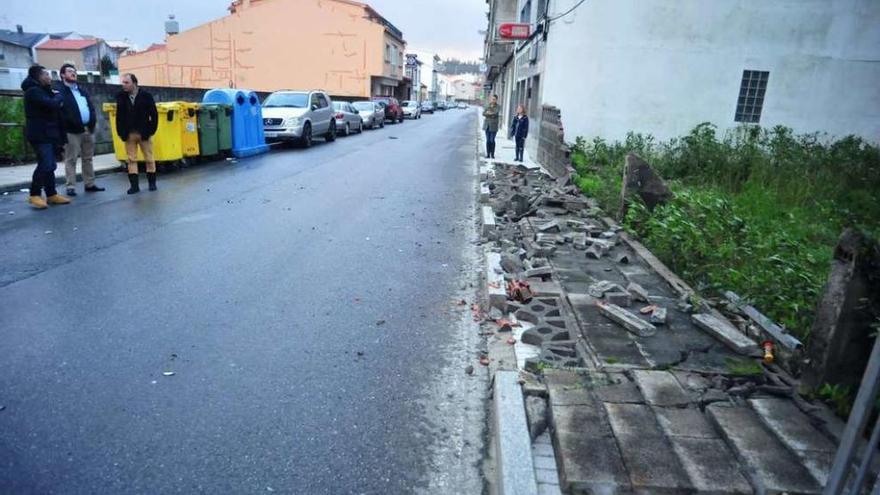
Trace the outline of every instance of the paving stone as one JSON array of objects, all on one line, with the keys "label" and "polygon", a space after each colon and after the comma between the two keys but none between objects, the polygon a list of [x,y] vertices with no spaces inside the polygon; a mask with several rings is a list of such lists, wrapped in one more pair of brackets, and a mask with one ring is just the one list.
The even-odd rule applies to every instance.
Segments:
[{"label": "paving stone", "polygon": [[[557,467],[556,462],[554,457],[550,456],[533,456],[534,464],[536,469],[550,469],[555,471]],[[558,475],[555,481],[558,483]],[[538,481],[540,482],[540,478]]]},{"label": "paving stone", "polygon": [[551,484],[559,482],[559,477],[557,471],[554,469],[542,469],[536,467],[536,480],[538,483]]},{"label": "paving stone", "polygon": [[704,413],[697,409],[689,409],[656,407],[654,410],[659,424],[667,436],[672,437],[677,437],[675,436],[708,439],[720,439],[719,435],[706,417]]},{"label": "paving stone", "polygon": [[534,494],[537,490],[531,446],[522,393],[518,381],[518,373],[513,371],[500,371],[495,374],[494,383],[493,418],[495,422],[495,434],[497,462],[497,476],[500,493],[507,494]]},{"label": "paving stone", "polygon": [[635,382],[631,381],[622,373],[606,373],[607,381],[596,383],[593,390],[597,398],[603,402],[608,403],[644,403],[645,401]]},{"label": "paving stone", "polygon": [[481,211],[482,213],[482,232],[483,236],[488,236],[492,234],[496,229],[496,223],[495,216],[494,212],[490,206],[483,206]]},{"label": "paving stone", "polygon": [[634,370],[633,375],[637,384],[642,392],[648,403],[657,406],[677,406],[686,405],[692,401],[686,392],[671,373],[664,371],[642,370]]},{"label": "paving stone", "polygon": [[539,483],[538,486],[538,495],[562,495],[562,493],[559,485]]},{"label": "paving stone", "polygon": [[543,282],[545,281],[537,281],[533,282],[530,282],[530,288],[534,296],[543,296],[560,297],[563,293],[561,286],[557,282],[551,281]]},{"label": "paving stone", "polygon": [[633,488],[687,490],[690,486],[690,481],[673,450],[671,444],[664,434],[657,421],[651,408],[647,405],[633,404],[604,404],[610,423],[620,447],[621,453],[628,471]]},{"label": "paving stone", "polygon": [[794,453],[789,450],[772,432],[767,429],[754,411],[744,407],[728,407],[716,405],[711,405],[706,408],[710,417],[725,439],[733,448],[741,463],[745,463],[754,474],[752,483],[770,493],[790,493],[817,494],[821,492],[821,487]]},{"label": "paving stone", "polygon": [[563,370],[546,370],[544,374],[545,382],[547,386],[550,402],[552,406],[563,405],[570,405],[595,404],[595,399],[589,395],[589,383],[586,377],[576,372],[572,372]]},{"label": "paving stone", "polygon": [[565,492],[582,493],[617,493],[629,490],[630,484],[618,446],[610,428],[593,403],[593,407],[577,406],[551,406],[559,463],[560,483]]},{"label": "paving stone", "polygon": [[753,489],[741,471],[741,467],[734,454],[722,439],[682,437],[673,437],[669,439],[678,457],[694,488],[700,493],[727,494],[748,494],[753,493]]}]

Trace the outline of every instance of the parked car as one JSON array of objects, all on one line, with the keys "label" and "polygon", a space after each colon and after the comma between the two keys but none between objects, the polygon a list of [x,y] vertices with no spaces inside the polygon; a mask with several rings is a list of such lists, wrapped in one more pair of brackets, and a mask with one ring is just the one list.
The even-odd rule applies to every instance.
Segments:
[{"label": "parked car", "polygon": [[422,113],[426,113],[433,114],[434,112],[434,104],[430,101],[427,100],[421,103],[421,111]]},{"label": "parked car", "polygon": [[384,127],[385,123],[385,110],[383,106],[373,101],[357,101],[351,104],[361,117],[365,126],[369,129],[373,129],[377,126]]},{"label": "parked car", "polygon": [[408,117],[414,119],[419,119],[421,116],[421,106],[415,101],[410,100],[406,100],[401,103],[401,107],[403,112],[404,117]]},{"label": "parked car", "polygon": [[374,96],[372,100],[384,106],[385,114],[385,119],[391,121],[392,123],[399,122],[403,122],[404,119],[403,112],[397,99],[392,97],[384,96]]},{"label": "parked car", "polygon": [[444,111],[447,109],[446,102],[445,102],[441,100],[437,102],[437,110]]},{"label": "parked car", "polygon": [[263,122],[266,141],[276,141],[298,142],[304,147],[310,147],[314,136],[322,136],[328,142],[335,141],[337,128],[332,105],[332,100],[324,91],[300,91],[282,90],[270,94],[262,104]]},{"label": "parked car", "polygon": [[468,109],[469,107],[470,106],[466,103],[462,102],[458,104],[458,108],[461,109]]},{"label": "parked car", "polygon": [[363,130],[363,120],[356,110],[347,102],[335,101],[333,105],[335,113],[336,128],[345,136],[349,135],[353,132],[361,133]]}]

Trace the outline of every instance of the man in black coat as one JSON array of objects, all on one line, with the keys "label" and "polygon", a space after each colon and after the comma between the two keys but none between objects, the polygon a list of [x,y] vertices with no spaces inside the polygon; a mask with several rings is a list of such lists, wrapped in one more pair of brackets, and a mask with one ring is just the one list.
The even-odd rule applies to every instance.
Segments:
[{"label": "man in black coat", "polygon": [[76,163],[78,158],[82,158],[82,173],[86,192],[97,192],[105,190],[96,185],[93,161],[95,145],[94,132],[96,124],[96,113],[88,92],[78,84],[76,68],[70,63],[62,65],[59,72],[62,82],[56,86],[58,91],[62,94],[64,102],[62,109],[62,115],[66,133],[67,143],[65,147],[65,171],[67,196],[76,196],[75,186],[76,182]]},{"label": "man in black coat", "polygon": [[152,152],[152,137],[156,132],[158,125],[158,114],[153,97],[147,92],[139,88],[136,76],[130,73],[123,75],[121,81],[123,89],[116,97],[117,110],[116,121],[116,130],[121,140],[125,142],[128,159],[128,175],[130,182],[129,194],[139,193],[137,154],[139,147],[145,159],[149,188],[152,192],[156,190],[156,165]]},{"label": "man in black coat", "polygon": [[[45,209],[50,204],[68,204],[70,200],[56,192],[54,173],[57,167],[54,153],[67,141],[61,115],[63,104],[63,95],[51,89],[51,76],[42,65],[34,65],[29,68],[28,77],[21,83],[21,88],[24,93],[24,107],[26,122],[26,138],[34,149],[37,157],[37,165],[33,174],[28,202],[36,209]],[[42,196],[43,191],[46,195],[46,200]]]}]

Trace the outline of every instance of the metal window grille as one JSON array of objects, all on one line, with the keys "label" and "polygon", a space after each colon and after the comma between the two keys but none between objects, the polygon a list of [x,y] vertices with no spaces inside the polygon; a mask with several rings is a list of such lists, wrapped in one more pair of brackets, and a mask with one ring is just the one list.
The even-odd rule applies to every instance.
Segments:
[{"label": "metal window grille", "polygon": [[762,71],[744,70],[736,109],[735,122],[750,123],[759,123],[760,119],[769,76],[769,71]]}]

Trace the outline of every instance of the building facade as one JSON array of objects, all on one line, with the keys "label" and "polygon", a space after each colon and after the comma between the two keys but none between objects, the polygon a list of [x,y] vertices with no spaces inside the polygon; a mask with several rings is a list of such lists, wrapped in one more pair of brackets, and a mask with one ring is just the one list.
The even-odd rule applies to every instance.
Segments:
[{"label": "building facade", "polygon": [[410,80],[411,86],[410,94],[407,99],[420,102],[424,99],[421,94],[422,82],[422,70],[423,62],[419,60],[417,54],[406,54],[406,77]]},{"label": "building facade", "polygon": [[221,87],[239,87],[265,91],[320,88],[335,96],[366,97],[373,95],[407,96],[403,92],[405,43],[402,32],[366,4],[349,0],[237,0],[231,4],[229,15],[192,29],[168,36],[165,43],[135,54],[119,57],[119,73],[134,72],[144,85],[208,88]]},{"label": "building facade", "polygon": [[36,46],[37,57],[40,63],[55,73],[66,63],[72,63],[77,69],[78,73],[100,76],[101,72],[101,60],[106,56],[115,66],[118,62],[118,54],[107,43],[100,39],[50,39]]},{"label": "building facade", "polygon": [[[711,122],[723,130],[746,124],[758,124],[764,127],[787,126],[800,133],[818,132],[840,137],[851,133],[877,143],[880,133],[880,3],[872,0],[731,0],[723,2],[704,2],[697,0],[622,0],[608,3],[573,0],[490,0],[490,24],[484,46],[491,92],[499,94],[504,112],[509,116],[517,104],[524,104],[533,119],[540,118],[543,104],[559,108],[568,141],[578,136],[619,140],[632,130],[664,139],[681,136],[702,122]],[[497,27],[504,22],[518,22],[530,25],[530,39],[519,41],[502,40]],[[535,148],[538,136],[530,136],[527,146]]]}]

